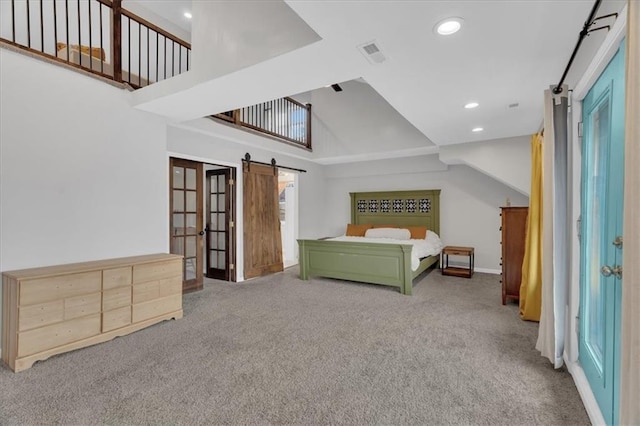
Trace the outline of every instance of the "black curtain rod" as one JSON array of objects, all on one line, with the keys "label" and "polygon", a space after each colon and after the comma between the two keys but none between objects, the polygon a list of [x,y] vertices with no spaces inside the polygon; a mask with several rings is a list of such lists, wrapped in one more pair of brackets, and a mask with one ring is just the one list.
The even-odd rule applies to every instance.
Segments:
[{"label": "black curtain rod", "polygon": [[260,162],[251,160],[251,157],[249,153],[246,153],[244,158],[241,160],[244,162],[264,165],[280,168],[304,173],[308,172],[306,170],[290,167],[279,165],[276,164],[276,160],[273,158],[271,159],[271,163]]},{"label": "black curtain rod", "polygon": [[586,22],[585,23],[583,28],[579,35],[579,38],[568,63],[560,80],[557,86],[553,89],[553,93],[558,94],[562,92],[562,85],[568,73],[578,51],[584,38],[589,34],[589,27],[593,24],[595,15],[602,1],[603,0],[596,0],[596,1]]}]

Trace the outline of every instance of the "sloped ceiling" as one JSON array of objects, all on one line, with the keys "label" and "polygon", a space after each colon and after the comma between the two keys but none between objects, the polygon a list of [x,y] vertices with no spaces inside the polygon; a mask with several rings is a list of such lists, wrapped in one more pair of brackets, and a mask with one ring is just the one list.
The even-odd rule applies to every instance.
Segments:
[{"label": "sloped ceiling", "polygon": [[[244,62],[217,73],[205,68],[135,91],[133,99],[138,108],[164,115],[178,121],[184,121],[293,94],[321,90],[328,84],[360,78],[367,82],[388,106],[389,111],[406,119],[419,135],[413,140],[426,147],[489,140],[529,134],[538,130],[542,120],[543,90],[558,82],[594,2],[590,0],[554,1],[525,0],[421,1],[289,1],[285,4],[295,13],[286,19],[300,19],[279,42],[289,47],[270,51],[254,64]],[[587,38],[567,81],[572,84],[605,35],[604,30]],[[215,54],[204,44],[198,44],[198,34],[207,34],[209,18],[193,16],[194,56]],[[464,18],[462,30],[452,36],[444,37],[434,33],[434,27],[442,18],[456,16]],[[232,15],[238,10],[248,28],[253,20],[266,20],[268,15],[251,14],[251,7],[234,7],[238,3],[254,5],[261,2],[223,2],[225,13]],[[357,46],[375,40],[387,60],[373,65],[364,58]],[[625,1],[604,1],[599,14],[621,10]],[[233,54],[253,56],[256,50],[250,44],[237,47]],[[194,13],[212,14],[214,6],[198,9],[199,2],[194,2]],[[463,106],[470,101],[479,102],[479,108],[468,110]],[[241,21],[230,18],[216,21],[218,26]],[[392,152],[394,145],[383,142],[380,146]],[[470,130],[480,126],[485,130],[476,134]]]}]

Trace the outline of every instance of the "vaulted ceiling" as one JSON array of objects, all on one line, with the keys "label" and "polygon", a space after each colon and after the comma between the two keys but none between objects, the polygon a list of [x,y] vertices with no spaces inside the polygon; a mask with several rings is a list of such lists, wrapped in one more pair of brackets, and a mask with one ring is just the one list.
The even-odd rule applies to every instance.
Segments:
[{"label": "vaulted ceiling", "polygon": [[[415,1],[219,1],[213,2],[166,0],[155,11],[168,20],[174,13],[180,21],[185,8],[192,11],[193,70],[176,78],[155,84],[133,94],[138,108],[164,115],[180,122],[297,93],[311,94],[329,84],[357,79],[366,82],[393,114],[397,113],[419,132],[424,147],[471,142],[529,134],[537,131],[541,124],[543,90],[558,82],[594,2],[590,0],[554,1],[525,0]],[[599,31],[586,39],[567,80],[571,85],[577,79],[604,37],[606,31]],[[447,17],[463,17],[462,30],[450,36],[441,36],[434,31],[435,24]],[[374,41],[386,59],[380,63],[371,63],[357,47]],[[621,10],[625,1],[604,1],[598,15]],[[478,102],[478,108],[464,109],[467,102]],[[175,22],[187,29],[188,24]]]}]

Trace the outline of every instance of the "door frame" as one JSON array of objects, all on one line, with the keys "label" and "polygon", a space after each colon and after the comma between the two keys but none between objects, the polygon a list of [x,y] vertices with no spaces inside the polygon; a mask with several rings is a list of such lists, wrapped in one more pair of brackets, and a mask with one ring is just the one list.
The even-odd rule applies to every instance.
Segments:
[{"label": "door frame", "polygon": [[[299,235],[299,180],[300,174],[295,171],[282,170],[293,175],[293,182],[294,186],[293,190],[294,200],[292,215],[288,220],[292,222],[293,233],[292,237],[293,241],[293,257],[287,260],[292,260],[294,263],[285,264],[285,268],[300,264],[299,263],[299,254],[297,248],[297,242]],[[285,262],[284,251],[284,240],[283,243],[283,263]],[[281,232],[285,232],[282,229]]]},{"label": "door frame", "polygon": [[581,152],[582,144],[579,129],[579,124],[582,120],[582,102],[617,51],[626,33],[627,17],[627,6],[625,5],[595,55],[593,59],[576,85],[570,97],[571,117],[571,142],[569,148],[570,167],[569,178],[571,208],[570,209],[572,229],[570,245],[570,254],[571,264],[567,319],[565,334],[565,352],[563,357],[569,371],[572,375],[573,379],[592,424],[605,424],[604,418],[584,372],[578,361],[578,326],[580,295],[580,244],[576,230],[579,223],[581,211]]}]

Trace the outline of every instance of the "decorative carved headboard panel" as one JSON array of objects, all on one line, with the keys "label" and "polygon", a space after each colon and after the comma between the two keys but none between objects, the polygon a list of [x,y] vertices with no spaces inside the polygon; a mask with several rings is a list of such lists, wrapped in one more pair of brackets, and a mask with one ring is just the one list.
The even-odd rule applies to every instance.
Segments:
[{"label": "decorative carved headboard panel", "polygon": [[376,192],[356,192],[350,193],[351,199],[351,224],[362,224],[412,226],[424,226],[440,235],[440,208],[439,203],[440,189],[431,190],[386,191]]}]

